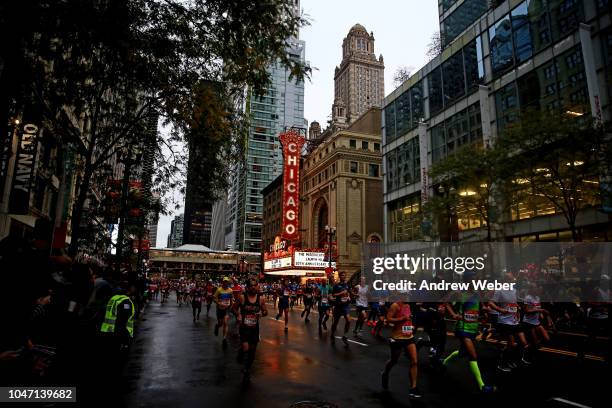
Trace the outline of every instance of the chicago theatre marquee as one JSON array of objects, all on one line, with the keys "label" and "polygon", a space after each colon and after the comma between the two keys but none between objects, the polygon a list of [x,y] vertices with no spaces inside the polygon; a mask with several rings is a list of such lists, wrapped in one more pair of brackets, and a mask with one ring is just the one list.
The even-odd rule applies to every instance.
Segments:
[{"label": "chicago theatre marquee", "polygon": [[[328,256],[323,248],[305,249],[301,246],[300,221],[300,164],[302,147],[304,143],[304,138],[296,132],[291,130],[281,134],[280,139],[283,149],[284,163],[282,179],[282,186],[278,181],[272,184],[272,188],[264,188],[264,238],[271,233],[278,234],[274,237],[274,241],[266,247],[270,240],[264,239],[263,269],[265,274],[273,276],[289,276],[309,278],[324,278],[326,269],[330,265]],[[270,215],[273,210],[276,214]],[[331,263],[333,268],[336,263]],[[274,184],[278,184],[275,189]]]},{"label": "chicago theatre marquee", "polygon": [[262,236],[264,272],[269,275],[282,275],[322,277],[329,262],[330,241],[333,268],[346,272],[349,276],[361,270],[361,253],[363,244],[383,242],[383,200],[380,108],[371,108],[350,124],[342,126],[332,126],[321,134],[316,135],[318,144],[303,160],[300,170],[300,153],[304,139],[294,133],[280,135],[284,156],[284,172],[262,191],[264,198],[264,222]]}]

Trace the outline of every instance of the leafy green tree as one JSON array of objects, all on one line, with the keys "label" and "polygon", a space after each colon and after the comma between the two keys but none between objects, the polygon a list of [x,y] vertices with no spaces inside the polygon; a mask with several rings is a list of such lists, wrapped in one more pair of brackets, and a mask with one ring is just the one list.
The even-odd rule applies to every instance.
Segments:
[{"label": "leafy green tree", "polygon": [[507,181],[509,169],[501,149],[494,147],[484,147],[475,143],[462,147],[433,165],[429,174],[441,192],[437,194],[429,201],[425,211],[435,219],[442,219],[446,225],[441,227],[453,228],[453,224],[457,222],[456,217],[457,209],[472,211],[482,220],[487,233],[487,241],[491,241],[493,237],[493,226],[499,222],[508,202],[507,198],[512,187]]},{"label": "leafy green tree", "polygon": [[517,187],[536,200],[541,199],[553,206],[555,211],[563,215],[571,232],[573,241],[581,241],[577,222],[577,217],[582,209],[599,207],[602,199],[601,190],[599,186],[600,178],[610,167],[611,154],[610,141],[606,138],[602,128],[596,127],[590,119],[565,114],[548,112],[524,112],[521,116],[521,120],[505,129],[497,143],[499,147],[506,154],[505,160],[512,164],[512,179]]},{"label": "leafy green tree", "polygon": [[[309,68],[286,54],[287,41],[307,21],[294,10],[293,2],[282,0],[106,0],[55,0],[27,1],[2,4],[3,29],[8,45],[2,48],[0,79],[0,112],[10,117],[21,106],[30,104],[42,107],[45,127],[79,155],[79,179],[71,217],[72,244],[69,251],[75,255],[79,248],[86,204],[97,184],[108,175],[108,165],[121,151],[152,142],[147,139],[151,115],[158,115],[170,131],[157,136],[155,185],[161,191],[182,187],[187,152],[181,148],[186,138],[189,146],[206,152],[200,165],[210,171],[201,173],[206,191],[213,192],[223,187],[230,154],[241,140],[237,135],[242,127],[242,117],[232,104],[223,103],[223,110],[211,102],[210,95],[203,91],[201,84],[207,81],[219,83],[221,97],[233,100],[248,86],[256,93],[263,93],[271,77],[267,67],[273,63],[283,64],[298,81],[309,75]],[[217,130],[210,129],[224,123],[222,141]],[[7,17],[29,15],[27,26],[20,18]]]}]

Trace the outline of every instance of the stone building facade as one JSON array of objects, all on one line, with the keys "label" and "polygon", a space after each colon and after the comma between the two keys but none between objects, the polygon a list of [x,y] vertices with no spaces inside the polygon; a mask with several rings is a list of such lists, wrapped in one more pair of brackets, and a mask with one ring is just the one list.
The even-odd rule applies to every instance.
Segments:
[{"label": "stone building facade", "polygon": [[346,110],[346,116],[348,123],[352,123],[372,106],[381,107],[384,96],[384,62],[381,54],[377,60],[374,50],[374,34],[369,32],[360,24],[356,24],[350,30],[342,45],[343,55],[341,64],[336,67],[334,77],[334,91],[335,105],[341,100]]},{"label": "stone building facade", "polygon": [[381,112],[379,108],[372,107],[345,129],[335,130],[333,126],[321,135],[323,141],[304,159],[301,180],[301,206],[300,215],[302,248],[326,248],[328,240],[326,225],[336,228],[334,258],[338,265],[338,270],[346,272],[350,275],[360,270],[362,244],[369,242],[382,242],[383,232],[382,199],[383,192],[382,175],[381,131]]}]

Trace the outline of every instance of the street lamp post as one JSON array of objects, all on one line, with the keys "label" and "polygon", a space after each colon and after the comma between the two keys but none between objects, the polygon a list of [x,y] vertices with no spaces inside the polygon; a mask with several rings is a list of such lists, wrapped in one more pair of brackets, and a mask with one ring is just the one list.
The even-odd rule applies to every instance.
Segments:
[{"label": "street lamp post", "polygon": [[332,266],[332,239],[336,232],[336,227],[331,227],[328,225],[326,225],[325,228],[328,239],[328,255],[329,259],[328,259],[330,269]]}]

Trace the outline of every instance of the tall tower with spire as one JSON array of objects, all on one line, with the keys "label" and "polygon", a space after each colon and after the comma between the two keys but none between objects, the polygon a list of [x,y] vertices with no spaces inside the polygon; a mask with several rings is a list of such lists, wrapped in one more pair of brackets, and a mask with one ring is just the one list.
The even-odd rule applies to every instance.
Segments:
[{"label": "tall tower with spire", "polygon": [[[335,108],[339,107],[338,100],[342,100],[345,110],[344,115],[349,125],[372,106],[381,107],[384,96],[384,63],[383,56],[376,57],[374,45],[375,41],[373,32],[368,33],[364,26],[356,23],[350,30],[342,45],[342,62],[335,70],[334,81],[335,95]],[[332,116],[336,116],[338,112],[333,112]]]}]

